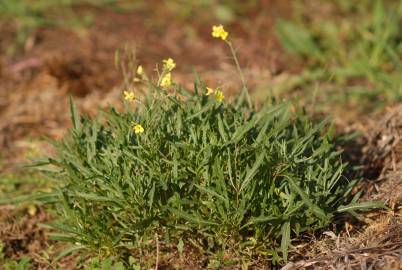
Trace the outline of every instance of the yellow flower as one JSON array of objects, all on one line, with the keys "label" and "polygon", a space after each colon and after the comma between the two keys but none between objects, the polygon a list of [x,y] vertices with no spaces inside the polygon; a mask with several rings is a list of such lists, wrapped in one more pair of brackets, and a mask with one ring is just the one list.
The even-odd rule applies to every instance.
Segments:
[{"label": "yellow flower", "polygon": [[160,86],[164,87],[168,87],[172,85],[171,74],[172,73],[168,73],[165,75],[164,76],[161,81]]},{"label": "yellow flower", "polygon": [[228,32],[225,31],[222,25],[216,26],[214,25],[212,28],[212,37],[217,38],[221,38],[222,40],[226,40],[228,36]]},{"label": "yellow flower", "polygon": [[143,67],[140,65],[139,65],[136,72],[138,75],[143,75],[144,73]]},{"label": "yellow flower", "polygon": [[37,209],[35,205],[31,204],[32,205],[29,205],[27,210],[29,215],[31,216],[35,216],[36,212],[37,214]]},{"label": "yellow flower", "polygon": [[218,102],[222,102],[224,99],[225,98],[223,92],[219,90],[218,89],[215,93],[215,98]]},{"label": "yellow flower", "polygon": [[135,124],[133,128],[133,130],[135,134],[139,134],[144,132],[144,128],[139,124]]},{"label": "yellow flower", "polygon": [[207,87],[206,86],[207,93],[204,95],[208,96],[214,93],[216,91],[214,89]]},{"label": "yellow flower", "polygon": [[167,58],[169,59],[163,60],[164,65],[164,69],[168,71],[172,71],[176,66],[176,64],[172,58]]},{"label": "yellow flower", "polygon": [[135,96],[133,92],[129,91],[124,91],[124,99],[128,101],[132,101],[135,100]]}]

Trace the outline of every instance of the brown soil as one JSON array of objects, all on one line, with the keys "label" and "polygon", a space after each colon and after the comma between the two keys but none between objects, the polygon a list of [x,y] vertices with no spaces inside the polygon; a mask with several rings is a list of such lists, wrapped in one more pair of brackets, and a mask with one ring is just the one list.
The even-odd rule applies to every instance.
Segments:
[{"label": "brown soil", "polygon": [[[47,234],[48,230],[39,225],[51,221],[51,217],[47,212],[42,209],[32,205],[25,205],[17,208],[10,206],[0,206],[0,237],[3,248],[2,253],[5,258],[10,258],[18,260],[24,257],[29,257],[30,261],[31,269],[54,269],[51,267],[52,259],[61,251],[56,242],[50,240]],[[75,262],[75,258],[67,256],[57,264],[64,269],[74,269]],[[1,264],[0,269],[2,269]]]},{"label": "brown soil", "polygon": [[0,223],[1,227],[0,236],[4,245],[3,253],[7,257],[13,257],[18,258],[27,253],[34,253],[46,249],[48,240],[44,233],[44,230],[37,227],[36,224],[47,221],[48,219],[48,215],[42,211],[31,216],[28,212],[23,210],[15,211],[7,207],[2,207],[2,214],[0,217]]},{"label": "brown soil", "polygon": [[[137,62],[142,64],[150,75],[156,64],[168,57],[174,58],[179,65],[173,75],[175,80],[188,86],[192,86],[192,67],[194,66],[204,79],[213,86],[217,86],[224,82],[227,90],[233,89],[238,82],[224,44],[210,37],[210,28],[213,23],[211,16],[204,12],[203,17],[179,19],[168,9],[152,0],[140,9],[128,12],[119,12],[87,6],[76,6],[75,10],[77,14],[85,14],[89,11],[94,17],[93,24],[87,29],[72,30],[55,28],[38,30],[27,40],[22,53],[12,58],[4,56],[0,60],[0,114],[3,120],[0,124],[0,147],[4,161],[0,171],[11,170],[23,150],[18,147],[18,141],[43,135],[59,138],[69,125],[69,112],[67,98],[70,94],[83,112],[92,113],[108,104],[121,104],[122,78],[119,71],[114,67],[114,52],[128,46],[137,52]],[[241,53],[241,62],[248,70],[251,86],[262,79],[267,79],[283,68],[278,56],[281,50],[273,34],[273,24],[276,16],[289,14],[289,4],[281,1],[267,1],[261,1],[259,8],[250,11],[242,23],[228,26]],[[13,25],[2,24],[0,30],[5,33],[0,48],[3,50],[13,42]]]}]

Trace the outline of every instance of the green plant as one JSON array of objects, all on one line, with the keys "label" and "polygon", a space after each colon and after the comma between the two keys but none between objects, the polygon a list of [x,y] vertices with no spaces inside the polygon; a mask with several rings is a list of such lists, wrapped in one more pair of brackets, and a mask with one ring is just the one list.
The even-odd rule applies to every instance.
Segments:
[{"label": "green plant", "polygon": [[129,263],[129,265],[127,265],[131,268],[126,268],[122,262],[116,262],[116,259],[112,257],[105,258],[93,257],[86,263],[85,264],[84,268],[88,270],[123,270],[128,269],[139,270],[138,265]]},{"label": "green plant", "polygon": [[[58,157],[48,161],[61,170],[54,175],[60,184],[53,194],[60,220],[51,226],[65,233],[56,238],[78,244],[84,248],[106,254],[118,255],[120,251],[154,244],[155,237],[175,242],[179,236],[186,236],[206,250],[227,249],[238,250],[263,248],[272,255],[277,253],[277,247],[281,246],[282,256],[286,260],[288,247],[291,242],[291,237],[305,231],[312,231],[326,226],[337,213],[351,212],[369,205],[359,205],[350,197],[355,181],[348,181],[341,177],[345,167],[330,135],[324,131],[326,122],[316,125],[312,124],[306,116],[290,113],[288,104],[272,104],[260,110],[251,109],[243,102],[237,107],[228,102],[219,102],[204,95],[206,88],[203,82],[196,80],[193,94],[176,84],[172,96],[156,85],[149,85],[148,94],[134,112],[128,107],[124,114],[112,108],[94,119],[80,117],[72,104],[73,126],[69,135],[63,142],[55,143],[59,152]],[[142,124],[145,132],[135,134],[132,129],[132,121]]]},{"label": "green plant", "polygon": [[301,87],[311,89],[314,84],[321,83],[320,92],[326,105],[328,100],[343,104],[352,101],[359,104],[358,107],[365,109],[384,105],[383,101],[401,101],[402,93],[400,86],[402,81],[400,60],[402,56],[402,48],[399,41],[402,36],[400,24],[402,16],[402,1],[395,1],[377,0],[375,1],[337,1],[316,5],[327,12],[324,17],[312,15],[311,9],[306,8],[305,1],[294,1],[295,16],[290,20],[278,20],[276,31],[278,37],[285,49],[303,59],[304,69],[300,76],[305,79],[300,79],[297,83],[289,86],[291,88]]}]

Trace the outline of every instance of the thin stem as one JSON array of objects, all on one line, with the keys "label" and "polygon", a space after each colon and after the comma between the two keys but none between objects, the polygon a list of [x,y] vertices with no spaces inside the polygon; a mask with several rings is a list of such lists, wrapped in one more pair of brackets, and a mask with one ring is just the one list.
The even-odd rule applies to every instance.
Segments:
[{"label": "thin stem", "polygon": [[158,270],[159,260],[159,251],[160,253],[159,247],[159,243],[158,234],[155,234],[156,242],[156,247],[157,249],[155,268],[153,269]]},{"label": "thin stem", "polygon": [[232,44],[230,41],[226,41],[231,50],[232,55],[235,62],[236,66],[238,72],[242,83],[244,88],[247,88],[246,83],[242,70],[238,61],[238,59],[236,53]]},{"label": "thin stem", "polygon": [[161,74],[160,75],[158,70],[159,69],[157,69],[159,77],[157,84],[158,88],[159,87],[162,81],[162,80],[167,73],[165,69],[163,69]]},{"label": "thin stem", "polygon": [[247,85],[243,72],[241,68],[237,57],[236,52],[231,42],[229,41],[225,41],[228,45],[231,51],[239,76],[243,86],[243,92],[242,94],[246,96],[247,102],[250,108],[252,107],[252,104]]}]

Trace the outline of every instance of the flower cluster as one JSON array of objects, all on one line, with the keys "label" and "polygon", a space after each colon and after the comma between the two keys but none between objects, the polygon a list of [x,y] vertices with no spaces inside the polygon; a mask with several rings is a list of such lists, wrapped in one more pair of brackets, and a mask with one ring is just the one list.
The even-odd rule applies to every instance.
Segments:
[{"label": "flower cluster", "polygon": [[215,93],[215,98],[218,102],[222,102],[224,99],[225,98],[223,92],[219,90],[218,89]]},{"label": "flower cluster", "polygon": [[[163,60],[163,68],[158,83],[159,86],[165,88],[172,86],[173,82],[171,73],[176,66],[175,62],[172,58],[168,58]],[[214,25],[212,28],[212,37],[221,39],[226,41],[229,35],[222,25]],[[222,102],[225,97],[222,91],[218,89],[214,89],[209,87],[205,87],[207,91],[205,95],[208,96],[214,95],[216,102]],[[141,81],[141,78],[147,80],[143,67],[140,64],[137,68],[136,73],[140,78],[134,78],[134,81],[137,82]],[[123,91],[124,99],[128,101],[134,101],[136,98],[135,94],[131,91]],[[144,128],[140,124],[133,122],[133,126],[132,128],[135,134],[140,134],[144,132]]]},{"label": "flower cluster", "polygon": [[206,95],[207,96],[208,96],[214,93],[215,91],[215,90],[209,87],[206,87],[207,92]]},{"label": "flower cluster", "polygon": [[222,40],[226,40],[228,36],[228,32],[225,31],[223,26],[221,25],[216,26],[214,25],[212,29],[212,37],[217,38],[221,38]]},{"label": "flower cluster", "polygon": [[213,94],[214,94],[216,101],[221,102],[223,101],[225,97],[222,91],[217,89],[216,90],[212,88],[208,87],[206,87],[206,89],[207,91],[205,95],[208,96],[212,95]]},{"label": "flower cluster", "polygon": [[176,66],[176,64],[172,58],[167,58],[169,59],[163,60],[164,66],[163,65],[164,69],[164,70],[169,71],[169,72],[173,70]]},{"label": "flower cluster", "polygon": [[124,99],[128,101],[134,101],[135,99],[135,94],[131,91],[124,91]]},{"label": "flower cluster", "polygon": [[172,84],[171,74],[170,72],[166,74],[162,77],[161,81],[160,86],[166,88],[171,86]]},{"label": "flower cluster", "polygon": [[168,59],[163,60],[163,68],[161,77],[159,85],[164,88],[170,87],[173,84],[172,81],[171,71],[176,67],[176,64],[172,58],[168,58]]},{"label": "flower cluster", "polygon": [[144,129],[141,125],[137,123],[133,123],[133,130],[135,134],[139,134],[144,132]]},{"label": "flower cluster", "polygon": [[141,76],[142,74],[143,76],[144,72],[142,65],[139,65],[137,69],[136,73]]}]

